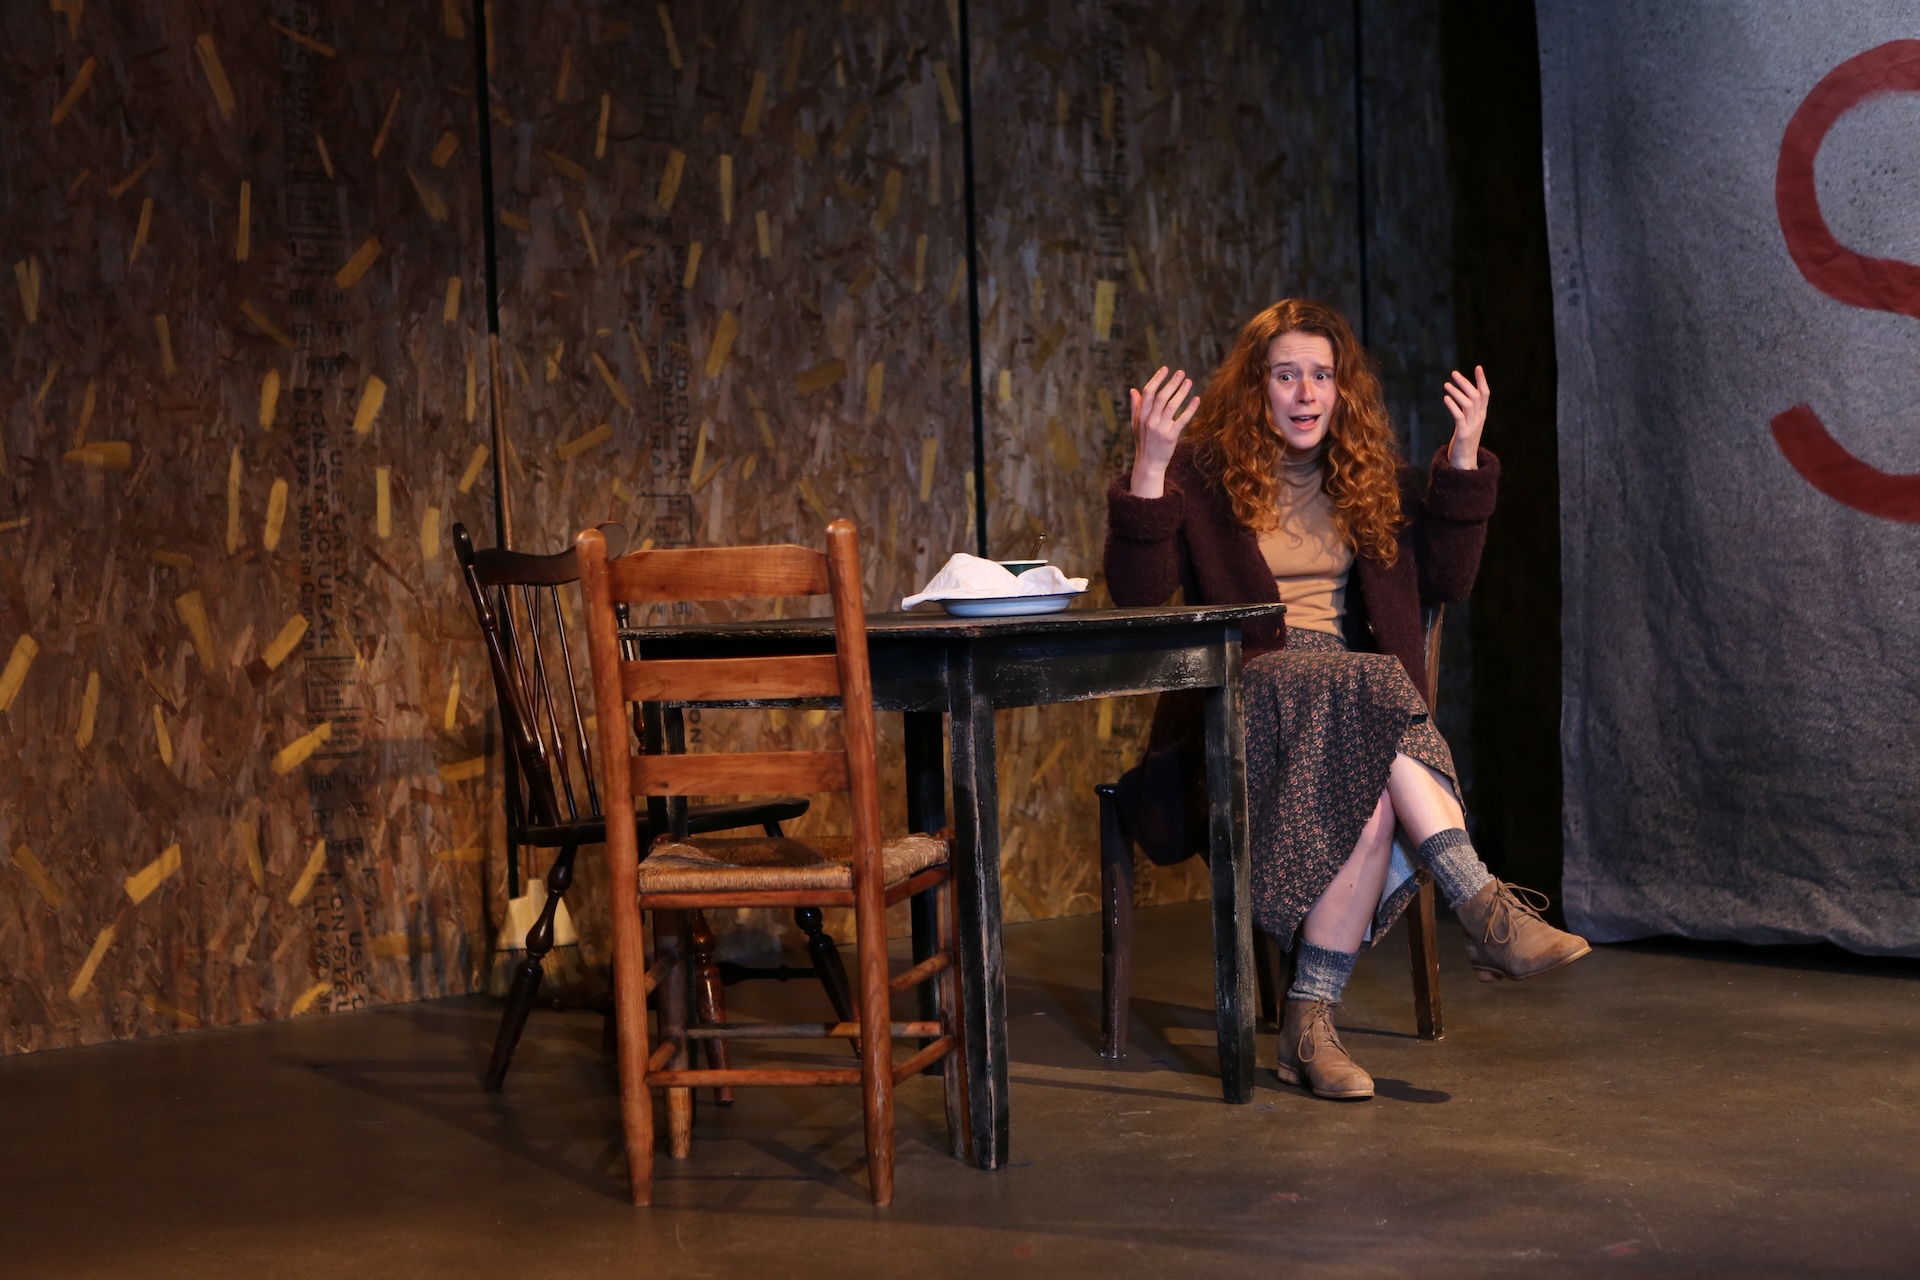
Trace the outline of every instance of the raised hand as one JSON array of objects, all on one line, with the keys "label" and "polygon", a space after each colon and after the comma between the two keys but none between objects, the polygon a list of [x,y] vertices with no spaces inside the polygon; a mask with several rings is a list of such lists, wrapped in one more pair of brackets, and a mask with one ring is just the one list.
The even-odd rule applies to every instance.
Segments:
[{"label": "raised hand", "polygon": [[1131,421],[1135,444],[1135,458],[1129,490],[1139,497],[1157,498],[1163,495],[1165,473],[1181,434],[1200,406],[1199,396],[1187,400],[1194,384],[1181,369],[1171,372],[1164,365],[1146,383],[1143,389],[1130,388]]},{"label": "raised hand", "polygon": [[1480,440],[1484,430],[1490,393],[1488,381],[1482,367],[1476,365],[1472,382],[1456,369],[1443,388],[1443,400],[1455,423],[1455,430],[1449,448],[1449,463],[1458,470],[1476,469]]}]

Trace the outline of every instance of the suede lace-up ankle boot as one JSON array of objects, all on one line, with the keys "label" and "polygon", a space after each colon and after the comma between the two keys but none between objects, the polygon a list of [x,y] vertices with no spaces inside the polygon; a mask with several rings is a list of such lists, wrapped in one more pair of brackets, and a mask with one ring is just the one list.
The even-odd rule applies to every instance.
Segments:
[{"label": "suede lace-up ankle boot", "polygon": [[1549,925],[1539,913],[1549,904],[1545,895],[1494,878],[1473,897],[1455,910],[1467,937],[1466,950],[1477,977],[1482,981],[1526,979],[1562,967],[1588,954],[1592,949],[1585,939]]},{"label": "suede lace-up ankle boot", "polygon": [[1343,1100],[1365,1100],[1374,1097],[1374,1083],[1369,1074],[1355,1063],[1344,1048],[1331,1021],[1331,1004],[1324,1000],[1287,999],[1284,1005],[1276,1073],[1285,1083],[1307,1086],[1316,1097]]}]

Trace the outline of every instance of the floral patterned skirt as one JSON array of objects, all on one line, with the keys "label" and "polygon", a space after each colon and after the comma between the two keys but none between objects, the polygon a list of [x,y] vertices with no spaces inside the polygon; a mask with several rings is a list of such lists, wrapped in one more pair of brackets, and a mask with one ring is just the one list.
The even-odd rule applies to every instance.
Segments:
[{"label": "floral patterned skirt", "polygon": [[[1390,655],[1351,652],[1332,634],[1289,628],[1285,648],[1253,658],[1243,671],[1253,906],[1258,925],[1290,951],[1299,924],[1351,854],[1384,789],[1395,754],[1405,754],[1440,773],[1459,789],[1451,753],[1399,660]],[[1398,842],[1368,944],[1389,928],[1416,891],[1412,865]]]}]

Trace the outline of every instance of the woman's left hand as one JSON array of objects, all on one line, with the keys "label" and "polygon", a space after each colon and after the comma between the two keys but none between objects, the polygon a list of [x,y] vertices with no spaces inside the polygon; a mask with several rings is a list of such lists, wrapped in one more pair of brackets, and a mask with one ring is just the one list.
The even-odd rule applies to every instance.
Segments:
[{"label": "woman's left hand", "polygon": [[1480,440],[1484,430],[1490,393],[1489,385],[1483,367],[1475,366],[1472,383],[1456,369],[1443,389],[1443,400],[1455,423],[1455,430],[1449,448],[1449,463],[1460,471],[1476,469]]}]

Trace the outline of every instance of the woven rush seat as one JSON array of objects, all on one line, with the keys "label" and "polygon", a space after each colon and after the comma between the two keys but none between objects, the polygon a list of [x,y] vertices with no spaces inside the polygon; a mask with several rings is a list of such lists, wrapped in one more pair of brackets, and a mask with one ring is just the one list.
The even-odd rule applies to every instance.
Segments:
[{"label": "woven rush seat", "polygon": [[[664,839],[655,844],[638,867],[638,888],[641,895],[689,892],[767,890],[852,891],[852,842],[850,837],[741,837],[675,841]],[[882,845],[881,860],[886,887],[892,887],[948,860],[948,843],[939,837],[915,833],[888,840]]]}]

